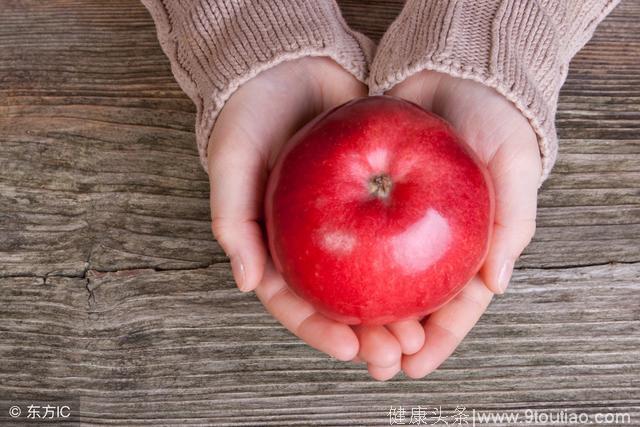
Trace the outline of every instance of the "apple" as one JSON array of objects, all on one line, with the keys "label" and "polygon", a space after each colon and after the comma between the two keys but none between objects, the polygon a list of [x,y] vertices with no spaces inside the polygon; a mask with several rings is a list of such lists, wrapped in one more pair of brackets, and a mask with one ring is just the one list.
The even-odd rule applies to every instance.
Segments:
[{"label": "apple", "polygon": [[471,150],[444,120],[412,103],[388,96],[359,98],[322,114],[304,127],[285,145],[270,174],[265,201],[266,226],[270,252],[275,266],[293,291],[327,316],[348,324],[383,324],[407,318],[418,318],[432,312],[453,298],[479,270],[486,255],[492,230],[494,206],[492,186],[486,169]]}]

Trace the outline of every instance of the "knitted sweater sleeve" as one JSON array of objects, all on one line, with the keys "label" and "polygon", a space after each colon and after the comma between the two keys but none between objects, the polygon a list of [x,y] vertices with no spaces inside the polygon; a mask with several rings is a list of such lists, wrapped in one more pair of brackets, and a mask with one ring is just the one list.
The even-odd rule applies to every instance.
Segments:
[{"label": "knitted sweater sleeve", "polygon": [[492,87],[515,104],[528,119],[538,136],[543,168],[542,181],[547,177],[555,161],[557,150],[557,140],[554,121],[559,91],[566,77],[570,60],[589,40],[597,25],[617,4],[617,0],[408,0],[403,10],[382,39],[371,68],[370,91],[374,94],[382,93],[416,72],[427,69],[447,73],[456,77],[471,79]]},{"label": "knitted sweater sleeve", "polygon": [[142,0],[154,20],[161,47],[170,60],[173,74],[181,87],[197,106],[196,139],[202,164],[207,171],[207,145],[217,116],[225,103],[238,87],[259,73],[284,61],[306,56],[328,56],[364,83],[368,76],[368,64],[372,58],[373,44],[366,37],[349,29],[342,17],[334,0]]}]

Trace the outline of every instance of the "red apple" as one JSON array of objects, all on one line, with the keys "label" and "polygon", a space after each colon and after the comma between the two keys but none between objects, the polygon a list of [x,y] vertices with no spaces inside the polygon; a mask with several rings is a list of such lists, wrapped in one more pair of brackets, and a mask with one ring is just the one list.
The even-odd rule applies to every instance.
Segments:
[{"label": "red apple", "polygon": [[305,126],[287,143],[269,178],[265,207],[270,251],[275,265],[293,291],[329,317],[350,324],[380,324],[427,315],[452,299],[479,270],[487,252],[493,221],[493,191],[487,172],[471,150],[444,120],[414,104],[393,97],[379,96],[357,99],[325,113]]}]

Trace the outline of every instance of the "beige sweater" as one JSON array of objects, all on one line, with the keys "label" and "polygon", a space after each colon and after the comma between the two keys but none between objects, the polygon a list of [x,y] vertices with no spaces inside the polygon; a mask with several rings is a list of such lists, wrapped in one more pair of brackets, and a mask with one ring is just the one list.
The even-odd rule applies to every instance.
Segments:
[{"label": "beige sweater", "polygon": [[559,90],[566,77],[569,61],[590,38],[599,23],[620,0],[407,0],[403,10],[382,39],[376,51],[371,40],[347,27],[334,0],[142,0],[154,19],[162,48],[169,58],[175,78],[197,106],[196,138],[201,159],[206,170],[206,147],[217,116],[227,100],[239,86],[260,72],[281,62],[305,56],[328,56],[369,86],[371,94],[380,94],[412,74],[425,69],[440,71],[458,77],[473,79],[494,88],[514,103],[529,120],[538,137],[543,164],[543,179],[548,176],[556,157],[557,143],[554,121]]}]

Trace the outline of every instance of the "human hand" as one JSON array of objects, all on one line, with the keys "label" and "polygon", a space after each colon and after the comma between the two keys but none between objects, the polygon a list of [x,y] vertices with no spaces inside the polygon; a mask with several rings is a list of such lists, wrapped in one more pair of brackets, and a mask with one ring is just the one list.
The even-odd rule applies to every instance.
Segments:
[{"label": "human hand", "polygon": [[283,146],[300,127],[322,112],[347,101],[367,94],[367,88],[329,58],[310,57],[294,61],[288,61],[261,73],[240,87],[227,102],[216,122],[208,148],[213,233],[230,258],[233,272],[239,288],[245,292],[254,290],[269,312],[288,329],[310,345],[340,360],[352,360],[356,357],[368,363],[369,371],[374,378],[387,379],[399,372],[402,353],[411,354],[422,348],[424,341],[423,328],[417,320],[409,320],[384,326],[348,326],[325,317],[289,289],[269,258],[261,227],[263,220],[263,202],[267,178]]},{"label": "human hand", "polygon": [[534,235],[538,186],[541,175],[541,163],[536,134],[525,117],[511,102],[494,90],[479,83],[432,71],[422,71],[410,77],[394,87],[387,93],[413,102],[441,116],[451,123],[458,133],[470,146],[487,167],[493,182],[495,193],[495,224],[488,254],[480,273],[450,302],[423,320],[425,344],[416,354],[402,356],[402,368],[409,377],[420,378],[433,371],[448,358],[484,312],[494,293],[503,294],[509,282],[514,263]]}]

